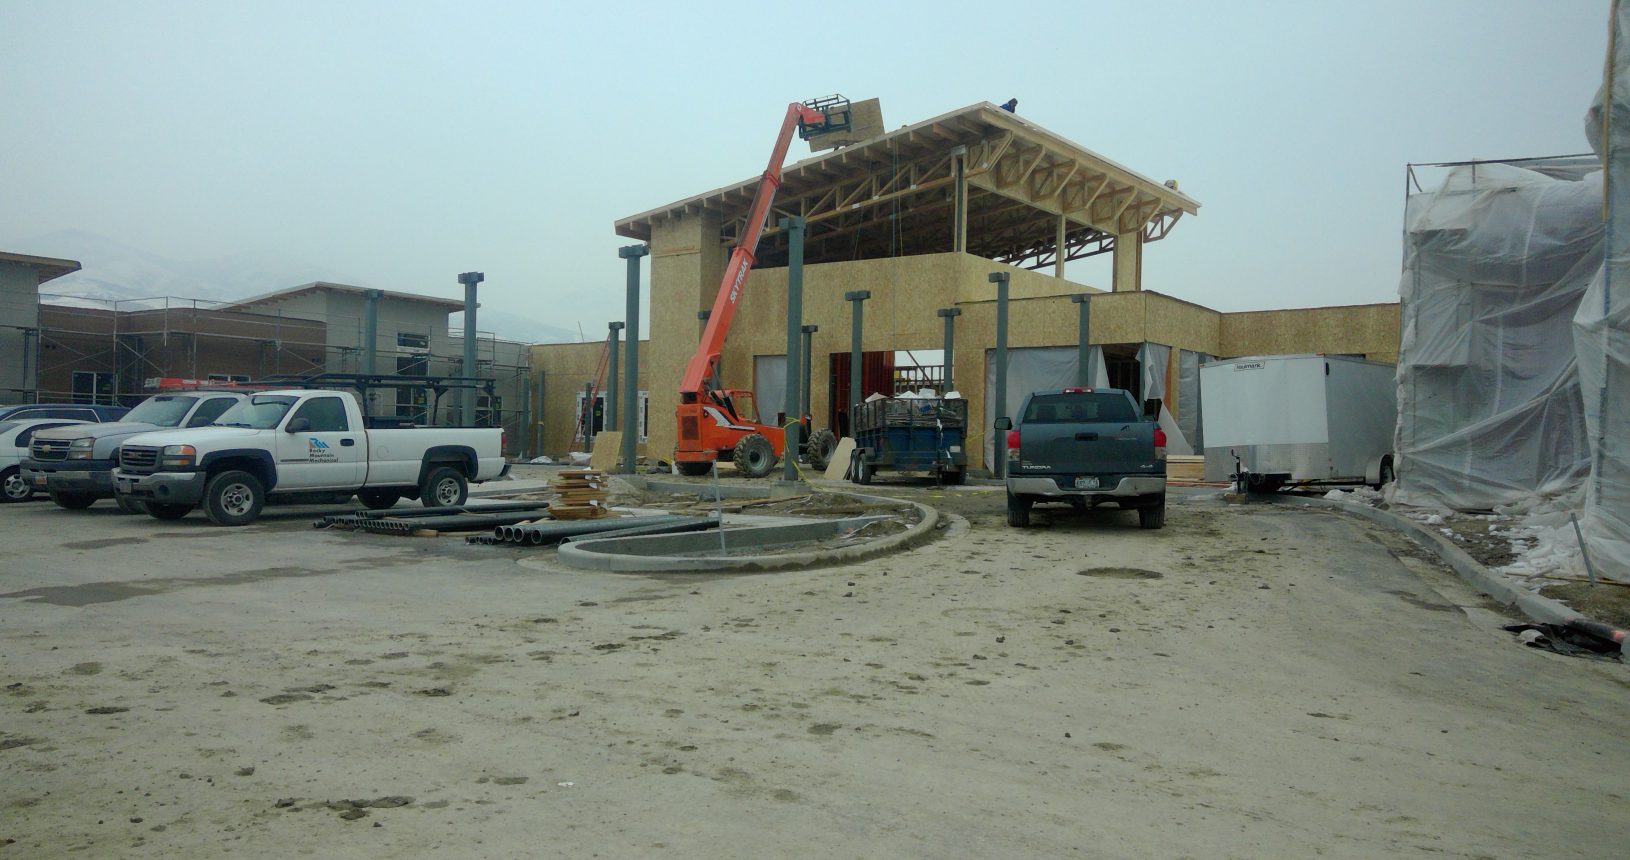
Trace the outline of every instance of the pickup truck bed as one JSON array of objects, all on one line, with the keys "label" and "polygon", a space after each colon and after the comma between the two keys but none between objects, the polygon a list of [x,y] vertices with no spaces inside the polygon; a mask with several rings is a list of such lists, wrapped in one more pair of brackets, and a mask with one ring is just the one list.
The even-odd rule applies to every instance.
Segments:
[{"label": "pickup truck bed", "polygon": [[1141,418],[1129,393],[1116,389],[1065,389],[1028,394],[1019,411],[1019,424],[1008,428],[1006,443],[1008,516],[1010,526],[1021,527],[1029,525],[1031,508],[1038,502],[1065,502],[1082,508],[1115,502],[1119,507],[1137,509],[1142,528],[1163,527],[1166,478],[1163,433],[1154,422]]}]

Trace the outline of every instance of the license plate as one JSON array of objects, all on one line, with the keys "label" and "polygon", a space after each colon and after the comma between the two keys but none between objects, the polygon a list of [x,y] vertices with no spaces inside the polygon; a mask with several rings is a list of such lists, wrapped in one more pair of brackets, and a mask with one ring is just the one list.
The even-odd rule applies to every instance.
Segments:
[{"label": "license plate", "polygon": [[1077,489],[1098,489],[1100,484],[1098,477],[1077,477],[1074,481],[1074,487]]}]

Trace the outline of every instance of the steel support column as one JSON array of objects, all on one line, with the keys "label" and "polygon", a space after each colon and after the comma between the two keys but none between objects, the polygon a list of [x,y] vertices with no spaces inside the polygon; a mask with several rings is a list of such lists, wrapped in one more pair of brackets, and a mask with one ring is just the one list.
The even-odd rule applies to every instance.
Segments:
[{"label": "steel support column", "polygon": [[847,291],[843,296],[852,306],[850,388],[847,412],[849,421],[849,435],[853,436],[855,419],[858,412],[858,405],[865,399],[861,393],[862,379],[863,302],[872,296],[869,290]]},{"label": "steel support column", "polygon": [[614,321],[608,324],[609,336],[605,420],[604,429],[610,431],[621,429],[618,423],[618,383],[620,333],[624,326],[624,322]]},{"label": "steel support column", "polygon": [[[996,285],[997,296],[996,309],[994,418],[999,420],[1007,416],[1007,389],[1008,297],[1010,272],[993,272],[988,275],[988,280]],[[991,434],[994,465],[991,473],[998,479],[1005,479],[1007,458],[1004,448],[1005,440],[992,426],[986,430]]]},{"label": "steel support column", "polygon": [[[477,352],[477,285],[484,280],[484,274],[479,272],[468,272],[458,275],[458,282],[465,286],[464,338],[461,376],[472,378],[476,376]],[[462,390],[461,405],[461,424],[466,427],[476,427],[475,421],[477,392],[473,386]]]},{"label": "steel support column", "polygon": [[1092,386],[1092,378],[1090,372],[1089,326],[1090,322],[1090,294],[1071,295],[1071,301],[1077,304],[1079,309],[1078,342],[1078,368],[1076,378],[1076,385],[1083,388]]},{"label": "steel support column", "polygon": [[802,300],[805,221],[802,217],[780,218],[779,225],[788,235],[788,274],[785,389],[784,393],[785,425],[785,439],[783,453],[783,479],[788,481],[798,480],[797,462],[801,438],[799,417],[800,343],[802,323]]},{"label": "steel support column", "polygon": [[809,324],[801,327],[802,337],[802,357],[801,368],[803,372],[800,414],[800,420],[811,415],[812,375],[812,348],[813,336],[819,329],[819,325]]},{"label": "steel support column", "polygon": [[640,259],[649,253],[648,245],[629,245],[619,249],[619,257],[627,261],[625,322],[628,334],[626,340],[626,360],[624,368],[623,411],[634,432],[624,432],[621,442],[621,453],[619,471],[624,474],[635,473],[636,449],[639,423],[638,400],[638,348],[640,325]]},{"label": "steel support column", "polygon": [[954,330],[955,318],[961,315],[962,311],[957,307],[937,309],[936,314],[943,319],[943,382],[944,390],[942,394],[951,392],[954,388]]},{"label": "steel support column", "polygon": [[[376,289],[364,290],[365,301],[363,338],[364,342],[364,373],[371,376],[377,375],[378,303],[383,291]],[[362,405],[364,418],[373,414],[373,399],[370,394],[362,399]]]}]

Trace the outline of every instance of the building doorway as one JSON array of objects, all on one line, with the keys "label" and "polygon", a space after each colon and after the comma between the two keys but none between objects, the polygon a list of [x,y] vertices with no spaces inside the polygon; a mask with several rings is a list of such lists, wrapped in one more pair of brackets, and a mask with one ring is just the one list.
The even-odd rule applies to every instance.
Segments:
[{"label": "building doorway", "polygon": [[[829,412],[827,425],[840,437],[851,435],[849,421],[851,356],[848,351],[829,355]],[[863,400],[872,393],[894,396],[894,353],[890,351],[870,351],[862,353],[861,381],[862,391],[854,400]]]}]

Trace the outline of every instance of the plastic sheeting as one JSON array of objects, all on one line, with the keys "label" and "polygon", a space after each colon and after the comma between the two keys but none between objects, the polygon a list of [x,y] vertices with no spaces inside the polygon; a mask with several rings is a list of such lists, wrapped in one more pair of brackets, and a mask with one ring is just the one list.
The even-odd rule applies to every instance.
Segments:
[{"label": "plastic sheeting", "polygon": [[1164,404],[1166,396],[1165,380],[1172,347],[1166,345],[1144,342],[1138,352],[1142,389],[1141,393],[1142,400],[1159,399],[1163,401],[1158,416],[1159,427],[1167,434],[1167,450],[1169,454],[1190,455],[1195,453],[1185,434]]},{"label": "plastic sheeting", "polygon": [[1191,445],[1194,453],[1203,453],[1204,448],[1201,415],[1201,405],[1200,366],[1212,360],[1210,355],[1187,350],[1179,350],[1178,398],[1179,412],[1178,425]]},{"label": "plastic sheeting", "polygon": [[754,399],[760,423],[775,424],[777,417],[784,409],[785,403],[787,359],[785,355],[756,355],[754,359]]},{"label": "plastic sheeting", "polygon": [[[1630,4],[1616,4],[1613,22],[1615,53],[1610,59],[1612,110],[1605,111],[1607,80],[1586,117],[1586,129],[1593,148],[1607,165],[1607,215],[1605,264],[1590,284],[1572,322],[1591,457],[1581,526],[1586,549],[1599,574],[1630,582]],[[1601,133],[1604,113],[1611,117],[1607,135]]]},{"label": "plastic sheeting", "polygon": [[1412,196],[1406,208],[1405,263],[1400,289],[1404,314],[1398,370],[1397,480],[1392,499],[1402,504],[1486,509],[1574,491],[1588,471],[1590,459],[1570,322],[1602,260],[1601,176],[1484,164],[1454,168],[1440,191]]},{"label": "plastic sheeting", "polygon": [[[1009,348],[1005,415],[1015,415],[1025,396],[1034,391],[1065,388],[1075,385],[1078,364],[1076,346],[1064,347]],[[983,433],[984,461],[988,469],[994,462],[994,445],[997,434],[992,429],[996,414],[995,392],[996,386],[995,350],[987,350],[986,359]]]}]

